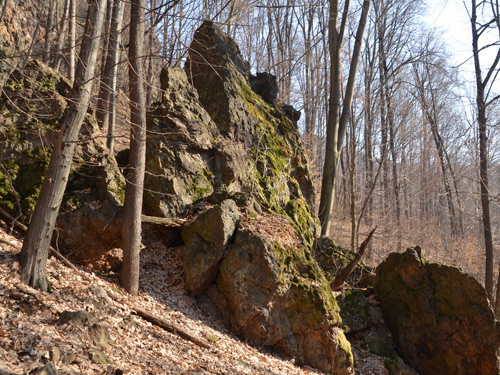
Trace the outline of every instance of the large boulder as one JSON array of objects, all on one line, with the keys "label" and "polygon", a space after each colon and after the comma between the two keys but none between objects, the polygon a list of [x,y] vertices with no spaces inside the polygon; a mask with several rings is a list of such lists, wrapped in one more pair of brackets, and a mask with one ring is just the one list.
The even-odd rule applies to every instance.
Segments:
[{"label": "large boulder", "polygon": [[239,218],[239,212],[236,203],[232,200],[228,199],[204,212],[195,219],[190,225],[186,226],[182,232],[182,236],[184,240],[185,246],[183,253],[183,260],[186,290],[194,295],[198,295],[205,291],[216,275],[218,267],[230,244],[236,229]]},{"label": "large boulder", "polygon": [[162,101],[148,114],[148,128],[151,135],[147,148],[147,165],[145,209],[147,215],[170,217],[187,213],[193,205],[204,199],[216,204],[227,198],[233,199],[241,206],[253,206],[256,211],[267,210],[286,216],[307,245],[312,247],[317,227],[317,220],[313,217],[315,192],[307,162],[306,153],[295,125],[279,107],[269,104],[249,87],[250,69],[248,63],[243,59],[235,42],[210,22],[205,22],[195,33],[185,72],[178,69],[164,69],[161,80],[163,94]]},{"label": "large boulder", "polygon": [[458,268],[427,262],[421,259],[419,248],[412,248],[402,254],[392,253],[376,269],[376,290],[385,320],[393,335],[397,349],[403,359],[413,367],[422,375],[468,375],[472,374],[491,375],[499,375],[499,330],[484,289],[473,277],[461,272]]},{"label": "large boulder", "polygon": [[288,223],[286,219],[277,215],[265,215],[252,218],[248,216],[244,217],[236,234],[235,241],[222,261],[216,281],[206,293],[222,315],[240,337],[257,346],[269,346],[285,355],[294,357],[298,363],[311,365],[323,371],[340,375],[353,373],[353,359],[350,345],[340,327],[341,323],[339,309],[330,287],[321,270]]},{"label": "large boulder", "polygon": [[[58,73],[36,60],[31,60],[24,69],[14,71],[4,86],[0,99],[0,159],[2,163],[0,167],[0,205],[14,216],[29,221],[34,208],[59,128],[59,122],[67,105],[67,95],[71,83]],[[99,131],[93,115],[88,113],[83,124],[78,144],[75,150],[72,169],[56,225],[56,233],[54,239],[63,252],[82,263],[91,263],[113,248],[121,246],[120,213],[124,195],[125,182],[114,158],[109,152],[102,138],[97,137]]]}]

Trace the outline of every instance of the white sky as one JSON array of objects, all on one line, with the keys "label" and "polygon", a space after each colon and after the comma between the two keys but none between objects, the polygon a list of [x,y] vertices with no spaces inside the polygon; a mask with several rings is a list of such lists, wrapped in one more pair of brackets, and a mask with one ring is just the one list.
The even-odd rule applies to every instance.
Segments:
[{"label": "white sky", "polygon": [[[434,27],[441,32],[447,45],[447,49],[450,54],[452,64],[457,65],[461,64],[469,58],[472,54],[471,38],[470,23],[467,12],[465,8],[463,0],[427,0],[429,10],[426,21],[430,27]],[[466,64],[468,70],[474,67],[470,64]]]}]

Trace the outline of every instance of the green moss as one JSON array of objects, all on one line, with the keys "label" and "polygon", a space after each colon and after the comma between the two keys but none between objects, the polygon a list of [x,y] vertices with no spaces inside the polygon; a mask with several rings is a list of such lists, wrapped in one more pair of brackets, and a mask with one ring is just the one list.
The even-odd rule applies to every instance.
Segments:
[{"label": "green moss", "polygon": [[12,92],[22,91],[24,88],[24,80],[17,81],[13,80],[9,80],[4,86],[4,90],[5,88]]},{"label": "green moss", "polygon": [[44,79],[39,82],[39,90],[42,92],[51,91],[55,91],[56,89],[56,84],[55,77],[51,74],[47,72],[45,75]]},{"label": "green moss", "polygon": [[[34,160],[34,164],[26,164],[21,167],[13,160],[3,160],[2,162],[9,175],[12,180],[13,186],[18,195],[23,213],[27,218],[29,213],[33,211],[36,204],[43,180],[46,168],[50,159],[50,154],[44,148],[39,147],[22,151],[25,155]],[[13,215],[18,215],[15,194],[10,185],[7,173],[0,169],[0,204],[9,210]]]},{"label": "green moss", "polygon": [[194,202],[195,202],[205,197],[210,194],[213,190],[212,185],[212,181],[215,177],[213,173],[208,169],[203,169],[198,172],[198,179],[190,181],[189,186],[188,184],[187,190],[189,194],[192,198]]},{"label": "green moss", "polygon": [[350,343],[347,339],[342,331],[338,331],[337,334],[337,344],[340,349],[345,352],[349,363],[354,363],[354,358],[351,347]]},{"label": "green moss", "polygon": [[[282,284],[291,286],[293,297],[289,299],[294,302],[288,306],[287,311],[289,312],[291,322],[297,326],[307,324],[317,328],[321,325],[326,323],[325,319],[330,321],[335,324],[341,324],[341,319],[337,302],[325,277],[318,265],[310,255],[306,248],[285,249],[276,242],[273,242],[272,249],[280,266],[280,273],[277,280]],[[294,318],[302,320],[294,323]]]}]

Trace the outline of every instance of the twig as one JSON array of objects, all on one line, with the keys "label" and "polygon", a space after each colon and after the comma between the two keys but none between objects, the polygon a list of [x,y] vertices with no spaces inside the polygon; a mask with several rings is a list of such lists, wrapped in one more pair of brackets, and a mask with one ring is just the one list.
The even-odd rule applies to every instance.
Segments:
[{"label": "twig", "polygon": [[352,273],[364,254],[373,235],[377,228],[376,226],[369,234],[367,238],[363,242],[360,247],[354,259],[342,270],[338,273],[334,280],[331,284],[332,291],[337,291],[351,274]]},{"label": "twig", "polygon": [[11,247],[19,249],[19,245],[16,244],[7,240],[0,238],[0,242],[6,244]]},{"label": "twig", "polygon": [[13,284],[19,291],[32,297],[38,302],[44,306],[48,308],[53,310],[59,315],[63,312],[54,306],[48,304],[44,302],[34,293],[28,291],[21,287],[16,284]]},{"label": "twig", "polygon": [[134,307],[135,314],[150,322],[155,325],[159,326],[167,331],[177,335],[184,339],[189,341],[199,346],[207,349],[211,349],[211,346],[205,341],[195,336],[184,329],[180,327],[159,318],[139,308]]}]

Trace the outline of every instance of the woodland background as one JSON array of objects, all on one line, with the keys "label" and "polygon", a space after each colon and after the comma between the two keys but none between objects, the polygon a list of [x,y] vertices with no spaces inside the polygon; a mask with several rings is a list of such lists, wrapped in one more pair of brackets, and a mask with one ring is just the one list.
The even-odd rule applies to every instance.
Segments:
[{"label": "woodland background", "polygon": [[[341,245],[354,250],[373,226],[379,227],[367,255],[369,263],[379,263],[387,253],[419,244],[429,260],[458,265],[484,283],[485,257],[483,210],[481,204],[481,131],[478,125],[477,83],[460,73],[463,66],[452,66],[440,31],[429,29],[424,19],[428,6],[425,1],[401,0],[373,0],[365,32],[351,115],[337,181],[332,237]],[[166,66],[184,66],[188,44],[203,19],[211,19],[236,40],[254,72],[269,72],[277,76],[280,102],[289,103],[302,112],[299,127],[305,141],[318,192],[322,171],[329,95],[330,61],[328,42],[329,1],[281,0],[191,0],[147,0],[143,64],[148,107],[160,98],[160,70]],[[37,57],[72,78],[86,15],[87,2],[78,0],[1,0],[0,5],[0,28],[21,8],[31,11],[28,48],[12,57],[26,61]],[[110,128],[110,97],[103,96],[111,72],[116,73],[116,129],[112,135],[115,153],[127,147],[129,130],[128,77],[127,49],[130,8],[127,1],[108,0],[108,9],[119,3],[123,8],[122,22],[112,29],[112,11],[107,14],[105,39],[100,48],[98,72],[99,84],[95,85],[91,106],[99,115],[104,135]],[[498,72],[497,2],[489,1],[476,6],[475,2],[465,4],[463,11],[470,15],[473,8],[486,20],[493,14],[490,22],[478,22],[480,36],[488,37],[478,52],[494,49],[480,65],[486,72],[493,68],[485,89],[488,104],[487,125],[483,132],[486,139],[486,156],[489,170],[488,201],[490,205],[494,249],[499,247],[495,231],[499,223],[499,180],[498,113],[494,82]],[[357,0],[350,6],[342,55],[343,71],[348,72],[361,5]],[[105,64],[114,40],[117,44],[116,72]],[[498,258],[495,254],[495,271]]]}]

